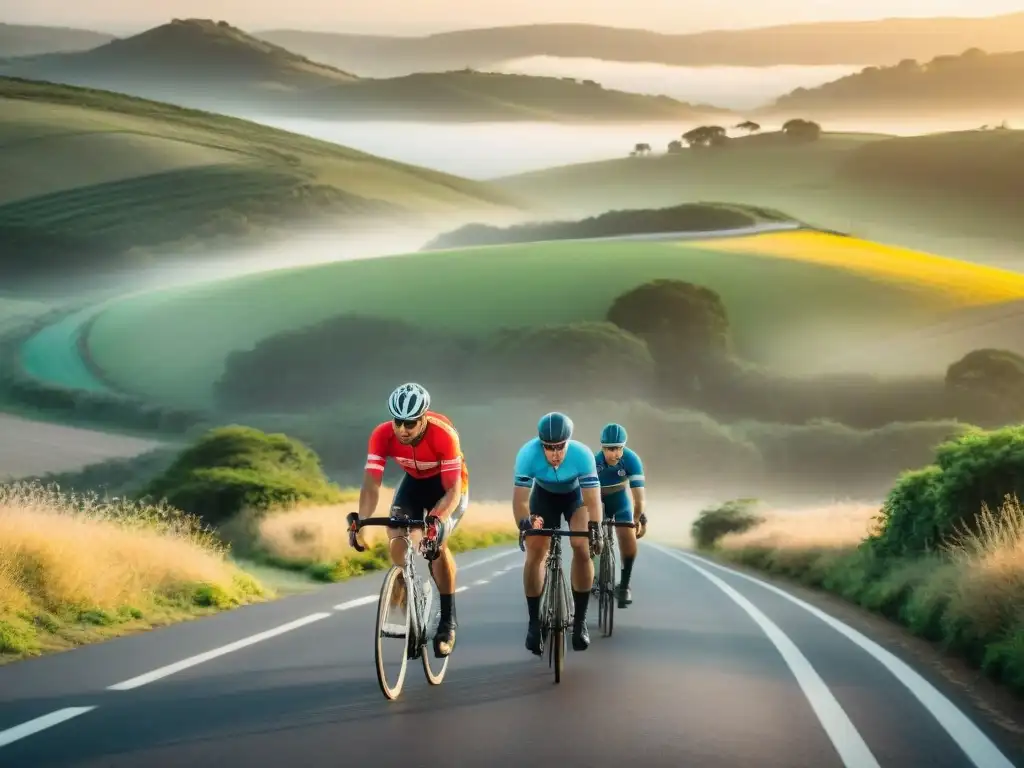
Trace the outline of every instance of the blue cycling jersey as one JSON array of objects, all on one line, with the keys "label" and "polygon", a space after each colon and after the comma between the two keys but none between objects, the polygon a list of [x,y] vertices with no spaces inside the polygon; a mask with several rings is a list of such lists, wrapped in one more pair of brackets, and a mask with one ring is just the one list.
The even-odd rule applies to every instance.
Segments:
[{"label": "blue cycling jersey", "polygon": [[579,441],[569,439],[562,464],[556,468],[550,465],[545,456],[543,447],[539,438],[534,438],[523,445],[516,457],[514,472],[514,484],[519,487],[532,487],[534,482],[543,489],[553,493],[568,493],[580,488],[598,488],[599,484],[595,459],[590,449]]},{"label": "blue cycling jersey", "polygon": [[597,451],[594,456],[600,484],[603,488],[626,487],[627,483],[630,488],[644,487],[645,481],[643,466],[640,458],[634,451],[626,447],[618,463],[613,466],[606,463],[602,450]]}]

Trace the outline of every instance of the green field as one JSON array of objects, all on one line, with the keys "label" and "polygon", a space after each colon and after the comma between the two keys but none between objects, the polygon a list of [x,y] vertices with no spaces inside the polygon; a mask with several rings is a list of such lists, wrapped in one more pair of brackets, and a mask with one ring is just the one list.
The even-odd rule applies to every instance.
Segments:
[{"label": "green field", "polygon": [[40,268],[55,263],[108,262],[134,247],[157,246],[182,248],[212,242],[259,238],[263,235],[300,230],[311,221],[343,229],[368,218],[385,216],[399,224],[414,225],[438,216],[447,222],[509,211],[509,196],[487,185],[430,170],[385,160],[358,151],[244,121],[99,91],[0,78],[0,178],[6,179],[0,194],[0,235],[9,247],[0,267]]},{"label": "green field", "polygon": [[1024,263],[1024,223],[1013,204],[1024,190],[1018,169],[1024,160],[1024,131],[968,131],[912,137],[892,137],[880,134],[823,133],[820,141],[795,144],[776,132],[733,139],[725,147],[671,154],[656,146],[654,156],[568,165],[493,180],[503,189],[535,199],[556,214],[577,217],[614,208],[658,207],[708,199],[781,209],[817,226],[852,233],[867,239],[944,254],[976,262],[1007,265]]},{"label": "green field", "polygon": [[[929,255],[882,248],[849,238],[807,232],[688,242],[551,242],[441,251],[270,272],[196,286],[141,294],[115,302],[96,317],[87,340],[93,361],[115,385],[145,398],[180,406],[207,406],[229,352],[250,348],[265,337],[351,311],[423,323],[425,301],[435,308],[428,314],[434,327],[482,334],[500,327],[601,319],[616,295],[652,278],[673,277],[705,284],[722,295],[733,324],[740,353],[751,359],[778,365],[813,364],[816,357],[841,347],[912,329],[964,308],[999,304],[1024,298],[1024,277]],[[410,295],[395,287],[402,285],[417,286]]]}]

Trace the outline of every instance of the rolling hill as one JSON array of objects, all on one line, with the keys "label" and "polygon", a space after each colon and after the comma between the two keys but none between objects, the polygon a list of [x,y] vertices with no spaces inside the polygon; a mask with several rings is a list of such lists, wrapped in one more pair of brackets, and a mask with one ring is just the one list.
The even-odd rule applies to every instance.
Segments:
[{"label": "rolling hill", "polygon": [[800,114],[806,117],[819,118],[855,115],[862,118],[878,114],[923,116],[965,113],[978,115],[988,110],[997,123],[1011,111],[1019,114],[1024,107],[1024,51],[990,54],[976,47],[957,55],[943,55],[924,63],[909,58],[889,67],[868,67],[858,73],[812,88],[801,88],[779,98],[771,105],[757,112],[761,114]]},{"label": "rolling hill", "polygon": [[244,121],[107,92],[0,77],[0,179],[0,239],[5,243],[0,268],[6,274],[77,268],[89,270],[142,257],[138,249],[189,252],[219,244],[252,242],[303,231],[310,226],[351,229],[366,221],[387,222],[392,229],[435,220],[442,225],[476,216],[501,216],[513,210],[514,199],[488,185],[384,159],[333,144]]},{"label": "rolling hill", "polygon": [[84,51],[98,47],[115,39],[114,35],[82,29],[48,26],[23,25],[0,23],[0,58],[29,56],[41,54]]},{"label": "rolling hill", "polygon": [[[49,339],[55,349],[75,348],[65,340],[83,331],[91,364],[117,387],[160,404],[209,408],[215,386],[232,351],[249,349],[264,338],[349,313],[414,323],[423,329],[484,335],[502,328],[600,320],[616,295],[653,278],[676,278],[703,284],[723,296],[741,355],[792,371],[812,368],[823,355],[929,325],[953,312],[1003,305],[1024,298],[1024,276],[950,259],[812,231],[702,240],[547,242],[464,248],[284,270],[128,296],[102,305],[81,328],[64,328],[64,339]],[[417,302],[393,302],[396,280],[418,285],[443,287],[458,299],[446,303],[425,322]]]},{"label": "rolling hill", "polygon": [[658,207],[707,198],[783,210],[818,226],[916,249],[945,253],[969,260],[1020,267],[1024,262],[1024,225],[1015,206],[1022,184],[1017,170],[1024,161],[1024,130],[979,130],[906,137],[866,134],[825,132],[817,142],[792,142],[777,131],[733,138],[723,147],[563,166],[491,180],[508,192],[528,197],[557,215],[585,216],[616,207]]},{"label": "rolling hill", "polygon": [[714,107],[689,105],[672,99],[605,89],[595,82],[563,78],[484,73],[471,70],[414,74],[397,78],[367,79],[313,61],[254,37],[222,21],[191,19],[174,21],[132,37],[116,40],[90,51],[29,57],[0,63],[0,75],[99,88],[222,113],[303,116],[331,119],[460,120],[684,120],[731,113]]},{"label": "rolling hill", "polygon": [[790,24],[742,30],[719,30],[690,34],[665,34],[642,29],[625,29],[583,24],[543,24],[462,30],[417,37],[401,37],[325,33],[289,29],[262,31],[256,36],[319,60],[368,76],[389,77],[427,70],[446,70],[465,67],[484,68],[507,60],[535,56],[579,57],[628,62],[650,62],[681,66],[888,65],[909,57],[922,59],[957,52],[976,46],[992,51],[1019,51],[1024,34],[1024,12],[985,18],[934,18],[884,19],[875,21]]}]

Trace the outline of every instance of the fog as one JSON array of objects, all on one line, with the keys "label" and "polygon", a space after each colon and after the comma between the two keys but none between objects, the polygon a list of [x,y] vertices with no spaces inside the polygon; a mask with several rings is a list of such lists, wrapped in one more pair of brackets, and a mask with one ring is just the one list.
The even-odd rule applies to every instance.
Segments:
[{"label": "fog", "polygon": [[[567,124],[532,122],[440,123],[384,121],[329,121],[243,114],[246,119],[350,147],[389,159],[427,167],[476,180],[483,180],[561,165],[626,157],[636,142],[649,142],[656,153],[664,152],[669,143],[694,125],[669,123]],[[909,135],[943,131],[973,129],[984,123],[1000,122],[990,114],[971,116],[900,119],[843,118],[822,123],[827,131],[859,131]],[[777,130],[782,121],[760,120],[764,130]]]},{"label": "fog", "polygon": [[681,101],[740,110],[758,107],[799,87],[811,88],[859,71],[864,67],[846,65],[824,66],[785,65],[765,67],[723,66],[695,67],[673,66],[649,63],[627,63],[588,58],[569,58],[545,56],[537,56],[510,60],[487,68],[492,71],[541,76],[571,77],[597,81],[606,88],[652,95],[665,95]]}]

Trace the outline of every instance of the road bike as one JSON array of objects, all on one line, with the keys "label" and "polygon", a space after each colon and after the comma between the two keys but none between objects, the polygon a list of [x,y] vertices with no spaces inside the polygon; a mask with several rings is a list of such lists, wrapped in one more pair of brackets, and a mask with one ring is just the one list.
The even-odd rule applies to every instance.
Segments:
[{"label": "road bike", "polygon": [[611,530],[615,528],[636,528],[636,522],[618,522],[611,519],[603,519],[602,528],[604,539],[604,547],[598,563],[598,572],[595,577],[598,589],[599,617],[599,625],[605,637],[610,637],[613,632],[614,611],[616,599],[615,592],[615,577],[617,565],[615,550],[616,537]]},{"label": "road bike", "polygon": [[550,536],[551,540],[545,568],[545,582],[541,597],[538,616],[542,643],[547,643],[550,635],[551,642],[548,648],[549,667],[554,666],[555,683],[560,683],[563,669],[566,649],[566,632],[572,625],[574,617],[574,601],[562,566],[561,545],[561,537],[590,537],[589,531],[569,531],[558,529],[537,528],[525,531],[520,534],[520,547],[524,549],[523,542],[525,536]]},{"label": "road bike", "polygon": [[[411,528],[425,528],[425,521],[410,521],[407,516],[393,513],[391,517],[369,518],[357,521],[357,528],[374,525],[402,529],[407,549],[402,567],[392,564],[384,578],[378,603],[375,644],[375,661],[379,685],[386,698],[393,700],[399,696],[404,684],[408,660],[421,657],[426,680],[432,685],[442,684],[450,656],[440,658],[438,670],[432,669],[427,646],[429,640],[436,631],[440,620],[440,600],[434,601],[434,588],[430,576],[420,579],[416,574],[414,550],[410,540]],[[383,642],[385,638],[405,639],[400,670],[394,683],[388,683],[385,667]],[[389,621],[391,611],[396,609],[404,614],[404,619]],[[405,587],[404,600],[396,600],[401,594],[399,583],[400,577]],[[423,547],[431,547],[424,538]],[[431,550],[425,550],[426,554],[432,554]]]}]

